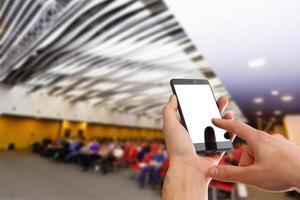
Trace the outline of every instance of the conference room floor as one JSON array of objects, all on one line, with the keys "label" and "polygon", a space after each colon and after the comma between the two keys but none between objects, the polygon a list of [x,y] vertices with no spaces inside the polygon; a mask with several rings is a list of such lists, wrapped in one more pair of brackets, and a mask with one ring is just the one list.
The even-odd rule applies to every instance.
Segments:
[{"label": "conference room floor", "polygon": [[[54,199],[59,200],[91,200],[95,199],[116,200],[120,199],[125,200],[150,200],[160,199],[160,194],[156,191],[154,191],[149,188],[139,189],[136,181],[132,179],[132,172],[128,170],[117,171],[104,176],[98,172],[93,171],[81,172],[78,166],[72,165],[58,164],[27,152],[0,152],[0,199],[11,200],[50,200]],[[252,188],[249,191],[249,199],[290,199],[281,194],[275,194],[263,192]]]}]

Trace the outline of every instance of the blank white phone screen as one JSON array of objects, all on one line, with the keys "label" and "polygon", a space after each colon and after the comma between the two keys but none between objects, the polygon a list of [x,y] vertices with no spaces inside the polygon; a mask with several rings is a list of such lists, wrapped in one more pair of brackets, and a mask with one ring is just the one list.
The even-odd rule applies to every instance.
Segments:
[{"label": "blank white phone screen", "polygon": [[205,143],[205,136],[204,132],[207,127],[211,126],[214,130],[216,142],[222,142],[229,141],[224,136],[226,131],[215,126],[211,123],[212,118],[222,118],[219,111],[213,94],[209,85],[207,84],[174,84],[177,96],[182,112],[186,125],[188,131],[190,136],[193,143]]}]

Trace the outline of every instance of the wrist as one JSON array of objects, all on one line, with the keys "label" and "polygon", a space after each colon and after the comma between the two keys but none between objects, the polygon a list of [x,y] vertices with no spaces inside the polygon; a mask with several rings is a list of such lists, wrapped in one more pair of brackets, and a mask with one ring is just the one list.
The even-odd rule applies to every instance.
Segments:
[{"label": "wrist", "polygon": [[208,185],[211,180],[211,178],[207,176],[207,172],[204,168],[203,170],[203,164],[201,161],[200,163],[197,155],[196,157],[180,158],[176,158],[170,159],[170,167],[171,171],[175,171],[179,174],[184,174],[187,179],[189,178],[194,179],[196,178],[197,176],[202,183],[206,183]]},{"label": "wrist", "polygon": [[207,199],[207,195],[208,185],[210,180],[202,173],[193,166],[182,162],[176,162],[172,163],[166,175],[163,188],[163,200],[170,199],[200,199]]},{"label": "wrist", "polygon": [[300,160],[289,162],[289,166],[288,170],[285,171],[289,172],[285,175],[288,177],[290,186],[294,189],[298,191],[300,191],[300,175],[299,171],[300,167]]},{"label": "wrist", "polygon": [[294,180],[293,186],[299,193],[300,191],[300,175],[299,171],[300,169],[300,160],[298,166],[298,168],[297,166],[294,170],[295,172],[295,176],[291,178],[295,179]]}]

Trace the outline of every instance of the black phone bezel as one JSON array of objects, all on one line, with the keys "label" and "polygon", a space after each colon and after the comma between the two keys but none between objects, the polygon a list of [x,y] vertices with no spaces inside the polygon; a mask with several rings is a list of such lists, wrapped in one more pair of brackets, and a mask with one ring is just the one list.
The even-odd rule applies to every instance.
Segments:
[{"label": "black phone bezel", "polygon": [[[208,80],[204,79],[171,79],[170,82],[170,84],[173,94],[177,97],[178,109],[181,120],[182,125],[184,126],[188,133],[188,130],[186,124],[181,107],[177,95],[174,85],[179,84],[189,84],[187,85],[202,84],[209,85],[210,88],[215,100],[216,104],[217,108],[218,107],[215,96],[211,87]],[[210,153],[217,152],[230,151],[232,148],[232,143],[229,139],[229,141],[223,142],[216,142],[217,144],[217,149],[206,149],[206,144],[204,143],[193,143],[196,151],[198,153]],[[221,113],[220,112],[220,117],[222,117]]]}]

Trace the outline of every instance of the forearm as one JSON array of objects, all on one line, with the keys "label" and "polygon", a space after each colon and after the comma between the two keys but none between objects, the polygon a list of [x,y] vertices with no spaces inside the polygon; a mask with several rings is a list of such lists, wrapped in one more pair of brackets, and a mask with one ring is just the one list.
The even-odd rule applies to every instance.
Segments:
[{"label": "forearm", "polygon": [[199,172],[195,169],[191,168],[183,168],[176,166],[169,169],[165,178],[163,189],[163,200],[182,200],[186,199],[191,200],[205,200],[207,199],[208,187],[208,182],[206,178]]}]

